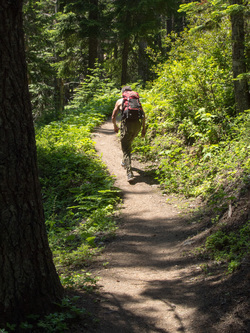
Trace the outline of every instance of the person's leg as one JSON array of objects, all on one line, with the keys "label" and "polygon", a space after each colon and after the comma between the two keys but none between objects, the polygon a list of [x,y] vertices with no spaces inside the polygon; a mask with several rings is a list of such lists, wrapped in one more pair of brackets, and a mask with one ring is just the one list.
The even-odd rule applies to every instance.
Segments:
[{"label": "person's leg", "polygon": [[141,122],[136,120],[137,121],[122,121],[121,126],[121,145],[123,153],[123,162],[127,171],[127,175],[132,174],[131,161],[131,146],[134,139],[138,134],[140,130],[141,126]]}]

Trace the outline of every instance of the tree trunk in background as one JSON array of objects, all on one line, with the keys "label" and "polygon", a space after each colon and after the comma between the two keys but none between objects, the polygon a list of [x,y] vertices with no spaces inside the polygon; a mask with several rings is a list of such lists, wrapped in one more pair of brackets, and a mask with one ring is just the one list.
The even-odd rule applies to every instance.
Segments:
[{"label": "tree trunk in background", "polygon": [[[238,75],[243,74],[247,72],[246,67],[245,44],[244,16],[243,10],[238,12],[231,15],[232,35],[232,46],[233,68],[233,77],[237,78]],[[246,77],[245,79],[235,80],[234,83],[234,89],[236,106],[237,112],[242,112],[250,108],[250,97],[248,83]],[[242,5],[244,1],[240,0],[230,0],[231,5],[235,4]]]},{"label": "tree trunk in background", "polygon": [[54,266],[51,252],[49,248],[45,226],[37,166],[35,136],[32,116],[30,99],[28,91],[27,73],[24,50],[24,39],[22,25],[22,0],[11,1],[0,0],[0,133],[0,249],[0,324],[18,322],[23,320],[25,315],[32,313],[45,313],[51,310],[54,302],[58,301],[62,296],[63,290]]},{"label": "tree trunk in background", "polygon": [[122,59],[122,67],[121,80],[121,84],[122,86],[127,84],[127,70],[128,64],[129,46],[129,38],[125,38],[123,42]]},{"label": "tree trunk in background", "polygon": [[[63,112],[65,103],[64,102],[64,84],[62,78],[60,78],[56,77],[54,81],[54,96],[55,114],[55,118],[58,119],[59,119]],[[59,12],[60,8],[60,1],[58,0],[56,0],[55,5],[55,12],[56,14]],[[59,57],[56,55],[54,55],[56,59],[56,61],[60,61]]]},{"label": "tree trunk in background", "polygon": [[138,71],[139,77],[143,82],[144,83],[149,80],[149,70],[147,54],[146,55],[147,42],[144,40],[140,40],[139,44],[139,48],[138,67]]},{"label": "tree trunk in background", "polygon": [[54,90],[54,95],[55,113],[55,118],[58,119],[60,118],[63,112],[65,104],[65,98],[64,83],[62,79],[61,78],[57,78],[55,79]]},{"label": "tree trunk in background", "polygon": [[95,68],[95,64],[98,57],[98,19],[99,15],[98,8],[98,0],[90,0],[91,4],[89,14],[89,19],[90,23],[89,30],[89,56],[88,67],[92,69]]}]

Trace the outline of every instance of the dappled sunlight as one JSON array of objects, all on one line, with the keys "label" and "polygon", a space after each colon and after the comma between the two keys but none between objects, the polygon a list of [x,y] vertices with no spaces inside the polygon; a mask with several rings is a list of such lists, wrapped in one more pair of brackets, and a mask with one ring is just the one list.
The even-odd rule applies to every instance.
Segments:
[{"label": "dappled sunlight", "polygon": [[119,141],[113,138],[112,145],[112,151],[110,155],[110,147],[104,144],[106,139],[105,134],[112,125],[110,121],[102,126],[103,132],[96,142],[97,151],[101,154],[110,172],[115,175],[115,183],[122,191],[122,198],[123,202],[117,222],[119,227],[114,241],[108,244],[103,254],[103,260],[107,260],[108,264],[100,272],[100,280],[98,284],[103,302],[100,309],[107,314],[108,321],[116,320],[111,326],[117,328],[115,323],[121,321],[125,332],[136,331],[135,326],[128,327],[122,320],[128,316],[131,323],[142,320],[146,332],[173,332],[206,332],[207,325],[212,326],[214,321],[218,321],[219,317],[216,312],[208,309],[215,304],[220,307],[221,299],[213,300],[221,285],[221,271],[213,267],[213,275],[208,275],[207,259],[187,253],[194,241],[188,240],[196,235],[199,228],[205,228],[196,224],[192,225],[182,213],[181,203],[176,198],[175,205],[168,204],[167,197],[161,193],[158,182],[152,178],[152,174],[146,172],[143,165],[134,159],[132,162],[135,179],[130,185],[126,181],[124,169],[120,166],[121,158],[121,150]]}]

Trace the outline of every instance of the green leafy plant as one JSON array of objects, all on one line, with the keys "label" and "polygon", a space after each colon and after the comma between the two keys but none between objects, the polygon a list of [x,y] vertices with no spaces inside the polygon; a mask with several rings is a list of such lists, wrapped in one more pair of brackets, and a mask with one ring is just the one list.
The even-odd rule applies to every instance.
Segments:
[{"label": "green leafy plant", "polygon": [[59,333],[63,332],[68,331],[70,322],[78,317],[82,315],[86,315],[88,314],[86,310],[87,309],[77,307],[74,303],[75,303],[78,297],[74,297],[76,298],[64,298],[60,304],[56,304],[61,308],[60,312],[51,313],[38,321],[36,326],[41,329],[45,332],[55,333]]},{"label": "green leafy plant", "polygon": [[68,297],[64,297],[61,302],[57,304],[60,311],[49,314],[42,318],[38,315],[32,314],[28,316],[26,321],[22,322],[18,325],[7,323],[6,325],[6,329],[0,329],[0,333],[6,333],[15,331],[29,332],[33,331],[42,332],[57,333],[61,333],[65,332],[69,330],[69,326],[73,320],[82,316],[89,317],[89,313],[87,312],[85,308],[81,308],[75,305],[77,300],[80,297],[74,297],[70,298]]},{"label": "green leafy plant", "polygon": [[93,291],[96,287],[96,286],[98,279],[97,277],[92,277],[92,274],[87,272],[83,270],[77,273],[73,273],[70,271],[64,271],[64,272],[60,277],[60,279],[62,284],[65,288],[69,288],[82,289],[88,291]]},{"label": "green leafy plant", "polygon": [[[89,291],[95,288],[97,280],[84,270],[103,247],[106,238],[113,236],[117,227],[113,218],[113,214],[120,199],[120,191],[114,187],[114,179],[108,174],[105,166],[97,155],[91,137],[91,133],[95,127],[101,124],[105,117],[105,113],[109,113],[113,110],[110,106],[113,101],[116,91],[108,96],[102,94],[98,99],[98,94],[86,105],[85,94],[87,90],[85,85],[82,90],[79,89],[74,100],[66,109],[66,114],[61,120],[52,122],[46,125],[37,127],[36,132],[38,159],[47,230],[55,264],[63,285],[67,288],[82,289]],[[39,326],[54,330],[52,323],[62,330],[64,326],[64,318],[62,314],[54,314]]]},{"label": "green leafy plant", "polygon": [[236,232],[231,232],[227,233],[227,231],[219,230],[208,237],[205,244],[206,249],[212,256],[216,261],[224,260],[228,261],[228,272],[232,273],[236,269],[240,266],[240,262],[244,256],[250,253],[250,221],[249,221],[244,225]]}]

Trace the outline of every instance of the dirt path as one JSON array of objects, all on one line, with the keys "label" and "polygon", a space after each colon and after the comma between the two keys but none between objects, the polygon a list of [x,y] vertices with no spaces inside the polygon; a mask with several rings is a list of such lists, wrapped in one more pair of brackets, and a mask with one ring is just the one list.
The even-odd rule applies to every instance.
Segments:
[{"label": "dirt path", "polygon": [[[197,262],[183,255],[188,243],[187,238],[193,231],[189,224],[179,215],[178,208],[167,203],[166,199],[152,179],[148,178],[143,170],[143,166],[133,160],[133,168],[136,178],[133,184],[127,183],[125,170],[120,165],[122,157],[119,140],[113,131],[113,127],[110,120],[95,132],[93,139],[96,143],[96,148],[111,173],[116,179],[115,185],[123,191],[123,204],[119,220],[120,226],[115,240],[108,244],[99,264],[94,270],[94,274],[100,276],[99,286],[100,290],[98,298],[99,304],[98,317],[101,318],[100,327],[95,332],[109,333],[166,332],[172,333],[183,332],[217,332],[212,329],[213,321],[218,320],[215,315],[208,311],[209,303],[213,304],[213,297],[204,303],[207,288],[216,283],[216,279],[206,281]],[[102,262],[109,263],[104,267]]]}]

